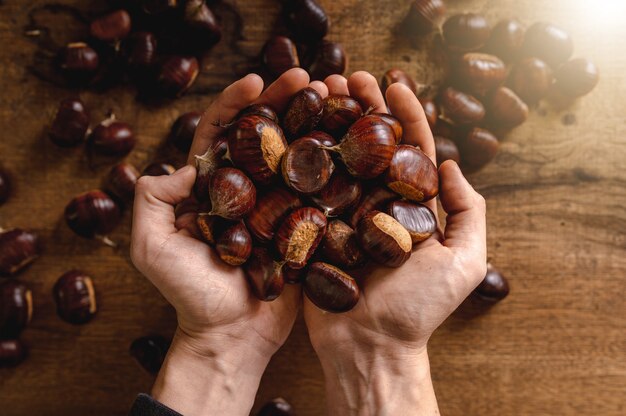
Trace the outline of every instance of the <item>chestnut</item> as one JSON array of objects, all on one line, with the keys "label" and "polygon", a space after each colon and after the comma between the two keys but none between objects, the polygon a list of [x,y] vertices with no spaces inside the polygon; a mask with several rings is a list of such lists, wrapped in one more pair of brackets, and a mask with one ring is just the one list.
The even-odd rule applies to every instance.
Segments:
[{"label": "chestnut", "polygon": [[385,187],[375,187],[361,199],[359,204],[350,217],[349,223],[352,228],[356,228],[362,217],[374,210],[382,210],[386,207],[388,203],[399,198],[399,195]]},{"label": "chestnut", "polygon": [[85,273],[78,270],[70,270],[64,274],[58,279],[53,288],[53,294],[57,308],[57,313],[61,319],[69,323],[77,325],[84,324],[88,322],[96,315],[97,309],[95,289],[91,278]]},{"label": "chestnut", "polygon": [[366,261],[366,255],[358,244],[356,233],[349,225],[340,220],[333,220],[328,224],[326,233],[322,240],[320,249],[322,254],[326,260],[335,265],[348,269],[357,267],[363,265]]},{"label": "chestnut", "polygon": [[126,37],[130,33],[131,27],[131,18],[129,14],[126,10],[120,9],[98,18],[91,22],[90,28],[90,32],[93,37],[105,42],[113,42],[118,41]]},{"label": "chestnut", "polygon": [[31,321],[33,309],[32,294],[31,290],[25,285],[13,279],[0,283],[0,338],[16,338],[29,323]]},{"label": "chestnut", "polygon": [[361,117],[363,113],[362,108],[357,100],[347,95],[329,94],[323,101],[323,109],[320,121],[320,126],[326,131],[332,134],[336,134],[341,135],[345,133],[349,127]]},{"label": "chestnut", "polygon": [[556,73],[555,76],[556,81],[555,84],[556,89],[566,96],[574,98],[585,95],[592,91],[599,82],[599,74],[598,69],[595,64],[588,60],[583,58],[577,58],[569,61],[562,65]]},{"label": "chestnut", "polygon": [[38,235],[30,231],[23,230],[18,228],[4,230],[0,230],[0,275],[5,276],[12,276],[16,274],[32,263],[40,254],[41,249]]},{"label": "chestnut", "polygon": [[206,50],[216,45],[222,39],[222,30],[215,15],[207,5],[205,0],[186,0],[184,5],[183,16],[183,20],[186,26],[190,31],[189,35],[190,39],[194,46],[201,50]]},{"label": "chestnut", "polygon": [[241,171],[234,168],[226,167],[218,169],[214,172],[209,181],[209,196],[211,203],[211,210],[210,215],[216,215],[229,220],[239,220],[249,212],[255,206],[256,200],[256,189],[251,180]]},{"label": "chestnut", "polygon": [[408,145],[399,145],[390,163],[389,168],[385,176],[384,181],[388,187],[406,199],[418,202],[423,201],[427,201],[435,197],[438,193],[439,182],[437,168],[429,158],[418,148]]},{"label": "chestnut", "polygon": [[535,104],[547,95],[553,82],[553,77],[551,68],[543,61],[539,59],[530,57],[523,60],[515,64],[512,69],[509,79],[511,87],[523,101],[531,104]]},{"label": "chestnut", "polygon": [[252,238],[245,225],[242,221],[239,221],[224,230],[217,239],[215,244],[215,248],[221,260],[230,265],[235,266],[239,266],[246,262],[250,255],[252,250]]},{"label": "chestnut", "polygon": [[360,181],[350,175],[342,169],[336,171],[330,179],[326,186],[323,187],[320,192],[310,197],[312,202],[323,211],[326,216],[339,216],[356,206],[361,198],[362,192],[362,185]]},{"label": "chestnut", "polygon": [[523,25],[516,19],[503,19],[496,24],[493,29],[485,47],[485,52],[495,55],[506,62],[510,62],[516,60],[520,53],[524,39],[525,29]]},{"label": "chestnut", "polygon": [[170,56],[163,61],[157,79],[157,89],[165,96],[173,98],[183,95],[195,81],[199,73],[199,65],[198,61],[195,57],[175,56]]},{"label": "chestnut", "polygon": [[4,170],[0,169],[0,206],[4,203],[9,199],[11,192],[11,185],[9,176]]},{"label": "chestnut", "polygon": [[63,147],[70,147],[75,146],[83,142],[87,134],[89,127],[89,114],[81,100],[77,98],[68,98],[60,102],[54,121],[53,121],[48,134],[52,142],[57,145]]},{"label": "chestnut", "polygon": [[180,115],[173,124],[168,138],[170,143],[171,143],[179,150],[186,153],[190,150],[196,130],[202,116],[202,113],[196,111],[192,111]]},{"label": "chestnut", "polygon": [[490,131],[480,128],[472,128],[458,143],[461,155],[463,166],[471,170],[476,170],[482,167],[491,161],[496,156],[499,146],[499,141]]},{"label": "chestnut", "polygon": [[164,361],[170,346],[171,342],[162,336],[156,335],[151,335],[135,339],[131,344],[129,350],[130,355],[136,359],[136,360],[145,370],[154,375],[158,373]]},{"label": "chestnut", "polygon": [[315,262],[310,265],[304,281],[304,291],[308,299],[319,308],[328,312],[337,313],[346,312],[350,310],[359,302],[360,291],[356,283],[355,279],[335,266],[321,262]]},{"label": "chestnut", "polygon": [[411,255],[412,245],[412,240],[410,234],[399,222],[389,215],[379,211],[373,210],[363,216],[359,222],[356,230],[359,244],[364,251],[373,259],[377,262],[389,267],[399,267],[407,261]]},{"label": "chestnut", "polygon": [[574,48],[573,40],[567,32],[560,28],[551,24],[543,22],[537,22],[529,27],[526,31],[522,47],[522,51],[525,56],[538,58],[555,68],[559,65],[567,61],[572,55]]},{"label": "chestnut", "polygon": [[197,172],[196,180],[194,186],[194,194],[199,201],[206,201],[209,199],[208,188],[211,175],[219,168],[228,166],[229,164],[225,158],[228,151],[227,139],[223,137],[215,137],[210,143],[205,153],[201,156],[195,156],[195,160]]},{"label": "chestnut", "polygon": [[439,117],[439,110],[435,102],[431,99],[426,99],[420,98],[419,101],[422,106],[427,122],[432,130],[435,126]]},{"label": "chestnut", "polygon": [[97,52],[85,43],[83,42],[73,42],[75,43],[70,43],[60,52],[60,67],[72,80],[81,82],[87,80],[93,76],[99,67],[99,58]]},{"label": "chestnut", "polygon": [[121,210],[117,203],[109,196],[100,190],[93,190],[78,195],[71,200],[65,208],[64,216],[69,227],[73,231],[78,235],[85,238],[98,238],[108,245],[115,246],[115,244],[105,236],[111,232],[118,223],[121,217]]},{"label": "chestnut", "polygon": [[381,90],[384,96],[385,96],[387,88],[394,83],[399,83],[404,85],[408,87],[413,93],[418,94],[417,85],[414,79],[410,76],[404,71],[397,68],[393,68],[386,71],[381,80]]},{"label": "chestnut", "polygon": [[332,136],[327,133],[320,131],[315,130],[317,131],[308,132],[307,136],[310,137],[317,139],[323,146],[330,147],[337,145],[337,143],[333,136]]},{"label": "chestnut", "polygon": [[104,120],[94,128],[89,138],[89,143],[92,149],[96,152],[106,156],[123,156],[129,153],[134,147],[136,143],[136,139],[133,131],[129,124],[117,120],[114,114]]},{"label": "chestnut", "polygon": [[403,31],[409,36],[422,36],[431,33],[438,25],[440,20],[444,17],[446,10],[443,0],[414,0],[411,5],[408,13],[402,24]]},{"label": "chestnut", "polygon": [[285,283],[292,284],[298,284],[303,282],[305,277],[308,270],[307,267],[300,269],[293,269],[285,265],[282,269]]},{"label": "chestnut", "polygon": [[125,51],[127,63],[131,70],[136,72],[136,75],[141,76],[144,72],[152,67],[156,63],[157,53],[157,40],[155,35],[150,32],[142,31],[140,32],[136,32],[130,35],[125,45]]},{"label": "chestnut", "polygon": [[450,17],[444,22],[442,29],[443,38],[447,46],[451,51],[460,52],[467,52],[479,49],[486,43],[491,33],[491,29],[485,17],[481,15],[472,13],[465,13],[463,14],[457,14]]},{"label": "chestnut", "polygon": [[304,267],[315,251],[326,231],[327,221],[323,213],[314,208],[308,207],[303,207],[295,210],[289,214],[280,226],[274,238],[277,250],[288,266],[294,269],[300,269]]},{"label": "chestnut", "polygon": [[266,248],[258,247],[254,247],[248,261],[244,266],[244,271],[253,293],[257,298],[263,301],[271,301],[277,298],[281,294],[284,287],[284,279],[282,269],[282,265],[273,259]]},{"label": "chestnut", "polygon": [[235,119],[239,119],[245,116],[253,115],[260,116],[264,117],[276,123],[279,123],[279,119],[277,114],[275,110],[270,106],[266,104],[251,104],[243,109],[239,112]]},{"label": "chestnut", "polygon": [[342,75],[345,71],[348,60],[343,46],[340,43],[323,40],[316,48],[316,52],[313,61],[309,67],[309,71],[311,80],[318,80],[323,81],[329,76],[335,74]]},{"label": "chestnut", "polygon": [[435,144],[436,152],[437,165],[440,166],[444,161],[449,160],[454,160],[457,164],[460,163],[460,155],[459,150],[455,142],[449,138],[441,136],[434,136],[434,140]]},{"label": "chestnut", "polygon": [[319,93],[312,88],[308,87],[301,90],[293,96],[284,115],[282,124],[285,132],[290,138],[299,137],[309,132],[315,128],[321,118],[323,109],[323,101]]},{"label": "chestnut", "polygon": [[280,169],[280,163],[287,146],[287,142],[279,125],[266,117],[257,115],[248,115],[237,120],[228,130],[228,154],[233,163],[249,175],[257,184],[267,185],[276,177]]},{"label": "chestnut", "polygon": [[220,217],[203,213],[199,213],[196,218],[196,223],[200,232],[201,237],[210,245],[214,246],[221,235],[229,226],[233,225],[233,223]]},{"label": "chestnut", "polygon": [[507,128],[511,128],[520,125],[527,119],[529,110],[527,105],[511,90],[505,87],[499,87],[488,96],[485,103],[487,110],[487,115],[490,121],[496,125]]},{"label": "chestnut", "polygon": [[167,176],[173,174],[176,170],[174,166],[168,163],[160,162],[152,162],[143,169],[141,176]]},{"label": "chestnut", "polygon": [[314,138],[305,136],[292,142],[288,147],[283,156],[281,164],[283,178],[286,184],[292,189],[302,194],[309,195],[320,191],[328,182],[335,168],[333,161],[328,151],[323,149],[320,141]]},{"label": "chestnut", "polygon": [[274,187],[265,193],[260,195],[257,199],[256,205],[248,214],[245,220],[246,225],[253,236],[262,243],[267,243],[273,240],[274,236],[280,225],[291,211],[302,206],[301,200],[294,194],[288,190],[282,187]]},{"label": "chestnut", "polygon": [[259,411],[256,416],[293,416],[293,410],[291,405],[286,401],[282,398],[278,397],[264,404],[262,408]]},{"label": "chestnut", "polygon": [[414,245],[425,240],[432,236],[437,229],[437,221],[435,215],[429,208],[424,205],[402,200],[398,200],[390,203],[387,208],[387,213],[402,225],[409,233]]},{"label": "chestnut", "polygon": [[283,73],[290,69],[299,67],[300,65],[297,48],[294,42],[286,36],[274,36],[267,41],[263,49],[262,56],[263,63],[265,67],[274,77],[278,77]]},{"label": "chestnut", "polygon": [[507,75],[507,71],[504,62],[495,56],[482,53],[466,53],[460,57],[455,68],[458,82],[461,87],[472,93],[482,96],[499,86],[505,79]]},{"label": "chestnut", "polygon": [[396,147],[396,135],[392,128],[379,115],[368,115],[361,118],[350,127],[339,144],[326,149],[339,153],[349,173],[358,178],[365,179],[375,178],[387,169]]},{"label": "chestnut", "polygon": [[0,368],[14,367],[20,364],[26,358],[27,354],[27,350],[21,341],[17,340],[0,340]]},{"label": "chestnut", "polygon": [[398,119],[390,114],[386,113],[373,113],[372,115],[379,117],[382,121],[386,122],[392,129],[394,133],[395,137],[395,143],[400,144],[403,138],[403,129],[402,125]]},{"label": "chestnut", "polygon": [[476,124],[483,120],[485,113],[485,109],[482,103],[474,97],[470,95],[457,90],[449,86],[441,92],[439,96],[439,100],[443,117],[455,123],[462,125],[469,125]]},{"label": "chestnut", "polygon": [[106,181],[108,189],[115,195],[124,201],[132,200],[134,196],[136,183],[140,175],[139,171],[131,164],[127,162],[123,162],[114,166],[109,173]]},{"label": "chestnut", "polygon": [[286,24],[289,29],[298,39],[309,43],[320,40],[326,36],[329,28],[329,19],[326,13],[316,0],[295,0],[283,2],[283,14]]},{"label": "chestnut", "polygon": [[505,298],[509,293],[509,285],[507,279],[492,265],[488,262],[487,267],[487,272],[482,282],[478,285],[474,291],[475,294],[482,299],[489,302],[494,303],[498,302]]}]

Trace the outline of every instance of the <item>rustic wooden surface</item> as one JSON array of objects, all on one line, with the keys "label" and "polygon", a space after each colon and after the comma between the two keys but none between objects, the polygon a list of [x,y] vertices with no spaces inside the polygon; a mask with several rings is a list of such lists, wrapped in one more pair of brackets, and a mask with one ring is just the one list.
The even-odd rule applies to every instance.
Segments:
[{"label": "rustic wooden surface", "polygon": [[[600,66],[602,80],[594,93],[565,110],[548,106],[532,111],[529,121],[507,137],[495,162],[470,179],[488,200],[488,242],[490,259],[509,277],[513,291],[507,300],[487,311],[466,304],[435,333],[430,346],[433,377],[442,415],[622,415],[626,413],[626,169],[626,131],[625,28],[589,20],[573,1],[505,0],[447,1],[450,12],[477,10],[492,19],[515,16],[528,24],[540,19],[557,23],[574,35],[577,56],[588,56]],[[158,293],[131,265],[128,254],[130,213],[111,236],[123,244],[117,251],[73,235],[62,220],[63,207],[73,195],[98,186],[109,164],[89,171],[81,149],[59,150],[46,139],[44,133],[59,100],[71,93],[34,77],[29,69],[37,46],[22,34],[30,8],[45,3],[7,0],[0,4],[0,137],[0,162],[14,174],[15,192],[9,203],[0,208],[0,225],[34,228],[45,238],[45,254],[21,276],[34,290],[35,313],[32,325],[22,334],[31,351],[30,359],[14,370],[0,370],[0,401],[3,415],[125,414],[137,393],[150,390],[153,379],[129,357],[128,346],[135,337],[151,333],[170,335],[175,327],[175,314]],[[422,81],[437,84],[436,52],[418,51],[391,33],[407,9],[409,1],[322,0],[333,20],[330,38],[343,42],[351,58],[349,70],[367,69],[378,77],[392,65],[411,71]],[[246,60],[232,57],[230,48],[221,44],[205,65],[200,89],[168,106],[149,107],[136,102],[131,88],[122,87],[103,93],[81,92],[97,121],[110,107],[136,127],[140,143],[128,159],[142,166],[154,157],[173,119],[185,110],[205,107],[213,97],[202,92],[218,90],[236,78],[233,70]],[[323,378],[301,318],[286,344],[272,360],[258,393],[257,404],[278,395],[286,397],[302,416],[324,414]],[[93,274],[101,307],[97,318],[87,326],[75,327],[58,320],[50,291],[58,275],[75,266]],[[259,50],[275,22],[278,2],[269,0],[238,1],[245,23],[244,39],[239,48],[250,56]],[[79,35],[63,29],[66,18],[45,15],[41,19],[59,29],[59,38]],[[566,113],[575,115],[575,124],[565,125],[561,119]],[[89,2],[67,1],[85,8]]]}]

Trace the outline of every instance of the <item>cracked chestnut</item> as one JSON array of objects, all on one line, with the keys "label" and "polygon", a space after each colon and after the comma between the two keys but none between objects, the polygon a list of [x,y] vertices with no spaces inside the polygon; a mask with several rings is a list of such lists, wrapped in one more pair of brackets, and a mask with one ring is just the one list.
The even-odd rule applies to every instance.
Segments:
[{"label": "cracked chestnut", "polygon": [[108,239],[107,234],[111,232],[118,223],[121,217],[121,210],[117,203],[109,196],[100,190],[93,190],[78,195],[71,200],[65,208],[64,216],[69,227],[73,231],[78,235],[85,238],[96,238],[101,240],[108,245],[116,245]]},{"label": "cracked chestnut", "polygon": [[361,198],[362,192],[362,186],[361,182],[340,168],[332,176],[326,186],[318,193],[310,197],[312,202],[323,211],[326,216],[339,216],[356,206]]},{"label": "cracked chestnut", "polygon": [[399,267],[407,261],[411,255],[412,245],[412,240],[410,234],[399,222],[389,215],[379,211],[375,210],[368,213],[360,220],[356,230],[359,244],[362,249],[373,259],[379,263],[389,267]]},{"label": "cracked chestnut", "polygon": [[485,109],[482,103],[474,97],[451,87],[448,87],[439,94],[439,101],[443,117],[455,123],[462,125],[470,125],[479,123],[485,116]]},{"label": "cracked chestnut", "polygon": [[446,8],[443,0],[416,0],[412,2],[408,13],[402,24],[403,31],[409,36],[423,36],[432,32],[438,25],[440,21],[444,16],[446,12]]},{"label": "cracked chestnut", "polygon": [[506,62],[510,62],[516,60],[519,56],[524,39],[525,29],[523,25],[516,19],[503,19],[496,24],[493,29],[485,47],[485,52],[492,54],[497,56]]},{"label": "cracked chestnut", "polygon": [[357,100],[347,95],[329,94],[323,101],[323,110],[319,125],[326,131],[332,134],[343,135],[351,125],[359,119],[363,113],[362,108]]},{"label": "cracked chestnut", "polygon": [[295,0],[293,1],[287,1],[283,2],[283,16],[287,26],[291,33],[295,35],[297,39],[309,43],[320,40],[326,36],[330,24],[328,16],[319,3],[315,0]]},{"label": "cracked chestnut", "polygon": [[503,83],[507,75],[507,71],[504,62],[496,56],[482,53],[467,53],[462,55],[455,67],[456,75],[460,86],[470,92],[479,96],[483,96],[488,92],[496,88]]},{"label": "cracked chestnut", "polygon": [[113,42],[118,41],[126,37],[130,33],[131,27],[131,18],[129,14],[126,10],[120,9],[100,17],[91,22],[90,27],[90,33],[93,37],[105,42]]},{"label": "cracked chestnut", "polygon": [[440,166],[444,161],[449,160],[454,160],[457,164],[460,163],[460,155],[458,147],[455,142],[451,139],[446,137],[440,136],[434,136],[434,140],[435,144],[437,165]]},{"label": "cracked chestnut", "polygon": [[556,89],[566,96],[574,98],[585,95],[592,91],[599,82],[599,74],[598,69],[594,63],[584,58],[577,58],[569,61],[563,64],[555,74],[555,85]]},{"label": "cracked chestnut", "polygon": [[416,244],[429,238],[437,230],[437,222],[434,214],[429,208],[424,205],[402,200],[391,202],[387,208],[387,213],[402,225],[409,233],[413,244]]},{"label": "cracked chestnut", "polygon": [[194,186],[194,194],[199,201],[207,201],[209,197],[208,193],[210,176],[217,170],[222,167],[226,167],[230,164],[225,158],[228,151],[227,139],[223,137],[214,137],[210,142],[206,152],[200,156],[196,155],[195,160],[197,172],[196,180]]},{"label": "cracked chestnut", "polygon": [[429,158],[419,149],[413,146],[407,145],[399,145],[392,159],[384,179],[386,185],[396,193],[409,200],[418,202],[427,201],[435,197],[438,193],[439,182],[437,168]]},{"label": "cracked chestnut", "polygon": [[282,74],[290,69],[300,67],[300,63],[297,48],[295,44],[290,38],[283,36],[274,36],[268,40],[264,46],[262,54],[262,58],[264,66],[274,77],[278,77]]},{"label": "cracked chestnut", "polygon": [[340,43],[323,40],[316,48],[316,52],[312,62],[308,69],[310,74],[311,80],[316,80],[323,81],[329,76],[335,74],[342,75],[345,71],[348,59],[343,47]]},{"label": "cracked chestnut", "polygon": [[199,65],[198,61],[195,57],[177,56],[170,56],[164,60],[160,68],[157,78],[157,88],[164,96],[172,98],[179,97],[187,91],[195,81],[199,73]]},{"label": "cracked chestnut", "polygon": [[261,243],[268,243],[273,240],[274,236],[280,225],[284,220],[293,210],[301,207],[302,203],[298,196],[283,187],[276,187],[260,195],[257,199],[256,205],[248,214],[245,220],[248,229],[253,236]]},{"label": "cracked chestnut", "polygon": [[302,194],[307,195],[313,194],[321,190],[328,182],[335,168],[334,164],[329,152],[323,149],[320,141],[314,138],[305,136],[294,141],[289,145],[283,156],[281,164],[283,178],[288,187]]},{"label": "cracked chestnut", "polygon": [[17,338],[21,332],[31,321],[33,310],[32,292],[26,285],[13,279],[0,283],[0,338]]},{"label": "cracked chestnut", "polygon": [[410,76],[404,71],[400,69],[396,68],[392,68],[387,71],[383,76],[381,80],[381,90],[384,96],[385,96],[387,88],[394,83],[399,83],[404,85],[410,89],[414,94],[417,94],[417,85],[414,79]]},{"label": "cracked chestnut", "polygon": [[499,146],[499,141],[490,131],[480,128],[472,128],[458,143],[460,152],[464,167],[472,171],[481,168],[491,161],[496,156]]},{"label": "cracked chestnut", "polygon": [[550,65],[554,68],[568,60],[572,55],[574,48],[573,40],[567,32],[560,28],[551,24],[543,22],[537,22],[529,27],[525,34],[522,50],[524,56],[539,58]]},{"label": "cracked chestnut", "polygon": [[133,341],[129,349],[130,355],[147,371],[152,374],[157,374],[159,371],[164,361],[170,346],[171,342],[162,336],[156,335],[151,335],[138,338]]},{"label": "cracked chestnut", "polygon": [[89,138],[89,144],[94,151],[105,156],[123,156],[129,153],[134,147],[136,143],[136,139],[132,129],[128,123],[117,121],[113,114],[94,128]]},{"label": "cracked chestnut", "polygon": [[332,264],[348,269],[357,267],[363,265],[366,261],[366,255],[358,244],[356,233],[349,225],[340,220],[333,220],[328,224],[326,233],[322,240],[320,250],[325,259]]},{"label": "cracked chestnut", "polygon": [[322,212],[314,208],[308,207],[304,207],[295,210],[289,214],[280,226],[274,237],[275,244],[278,252],[288,266],[294,269],[300,269],[306,266],[308,261],[316,250],[326,231],[327,222],[326,218]]},{"label": "cracked chestnut", "polygon": [[95,289],[91,278],[85,273],[78,270],[70,270],[64,274],[58,279],[53,288],[53,295],[56,303],[58,316],[66,322],[77,325],[84,324],[90,321],[95,315],[97,311],[97,307]]},{"label": "cracked chestnut", "polygon": [[131,164],[127,162],[123,162],[114,166],[109,173],[106,181],[107,187],[112,193],[124,201],[128,201],[133,199],[135,192],[135,186],[140,174],[138,170]]},{"label": "cracked chestnut", "polygon": [[244,266],[244,271],[253,293],[257,298],[263,301],[271,301],[277,298],[281,294],[284,287],[284,280],[281,263],[274,260],[266,248],[260,247],[254,247],[248,261]]},{"label": "cracked chestnut", "polygon": [[457,14],[450,17],[445,21],[442,27],[442,32],[445,43],[450,50],[457,52],[467,52],[479,49],[486,43],[491,33],[491,29],[485,17],[481,15],[472,13],[465,13],[463,14]]},{"label": "cracked chestnut", "polygon": [[349,221],[351,228],[356,228],[362,217],[374,210],[384,210],[388,203],[399,198],[398,194],[397,194],[386,187],[379,186],[372,189],[363,197],[351,216]]},{"label": "cracked chestnut", "polygon": [[282,125],[287,136],[291,138],[299,137],[313,130],[318,123],[322,115],[323,109],[323,100],[318,92],[312,88],[308,87],[301,90],[292,97],[282,121]]},{"label": "cracked chestnut", "polygon": [[20,364],[27,356],[27,350],[23,343],[18,340],[15,339],[11,340],[0,340],[0,368],[5,368],[14,367]]},{"label": "cracked chestnut", "polygon": [[553,82],[553,72],[547,63],[539,59],[530,57],[518,62],[513,67],[509,79],[511,89],[525,102],[531,104],[536,103],[547,95]]},{"label": "cracked chestnut", "polygon": [[168,138],[170,143],[172,143],[176,148],[182,152],[189,152],[192,144],[196,129],[202,116],[202,113],[196,111],[192,111],[180,115],[173,124]]},{"label": "cracked chestnut", "polygon": [[271,400],[265,404],[259,411],[256,416],[293,416],[293,409],[291,405],[284,399],[279,397]]},{"label": "cracked chestnut", "polygon": [[89,114],[83,102],[77,98],[68,98],[60,102],[55,118],[48,133],[50,140],[58,146],[65,147],[70,147],[75,146],[83,142],[87,134],[89,127]]},{"label": "cracked chestnut", "polygon": [[40,243],[38,235],[33,232],[16,228],[5,230],[0,230],[0,275],[5,276],[12,276],[16,274],[32,263],[41,253]]},{"label": "cracked chestnut", "polygon": [[249,212],[255,206],[256,200],[256,189],[251,180],[240,170],[234,168],[226,167],[218,169],[214,172],[209,181],[209,197],[211,204],[211,208],[210,215],[216,215],[229,220],[239,220]]},{"label": "cracked chestnut", "polygon": [[482,299],[489,302],[494,303],[498,302],[505,298],[509,293],[509,285],[507,279],[492,265],[488,262],[487,267],[487,272],[482,282],[478,285],[474,291],[474,293]]},{"label": "cracked chestnut", "polygon": [[527,119],[529,111],[528,107],[511,89],[504,87],[499,87],[488,96],[485,103],[488,119],[497,126],[501,126],[507,128],[513,128],[523,123]]},{"label": "cracked chestnut", "polygon": [[230,265],[235,266],[241,265],[247,261],[252,251],[252,238],[245,225],[241,220],[225,229],[224,231],[219,234],[215,244],[215,248],[221,260]]},{"label": "cracked chestnut", "polygon": [[304,281],[304,291],[308,299],[319,308],[328,312],[337,313],[346,312],[350,310],[358,303],[360,292],[355,280],[348,274],[336,267],[327,263],[319,262],[315,262],[310,265]]}]

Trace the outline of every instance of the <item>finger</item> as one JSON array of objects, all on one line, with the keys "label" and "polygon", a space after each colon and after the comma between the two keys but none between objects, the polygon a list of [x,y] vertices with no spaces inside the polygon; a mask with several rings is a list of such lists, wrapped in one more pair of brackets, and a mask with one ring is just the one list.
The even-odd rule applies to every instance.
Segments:
[{"label": "finger", "polygon": [[327,97],[329,93],[328,88],[324,82],[320,81],[314,81],[309,84],[309,87],[314,89],[320,94],[322,98],[326,98]]},{"label": "finger", "polygon": [[346,78],[340,75],[334,74],[327,77],[324,82],[328,88],[329,94],[342,95],[349,95],[348,82]]},{"label": "finger", "polygon": [[284,73],[265,90],[255,102],[257,103],[270,104],[277,112],[282,113],[293,95],[302,89],[308,87],[310,79],[308,74],[305,70],[298,68],[293,68]]},{"label": "finger", "polygon": [[197,128],[190,151],[187,164],[195,164],[194,156],[203,154],[206,150],[212,140],[219,135],[224,133],[224,128],[218,125],[228,123],[236,116],[239,111],[249,105],[258,98],[263,89],[263,81],[257,74],[250,74],[228,86],[208,108],[204,113]]},{"label": "finger", "polygon": [[370,107],[374,107],[376,112],[387,113],[387,108],[381,91],[376,78],[367,72],[363,71],[358,71],[351,75],[348,80],[349,95],[357,99],[365,111]]}]

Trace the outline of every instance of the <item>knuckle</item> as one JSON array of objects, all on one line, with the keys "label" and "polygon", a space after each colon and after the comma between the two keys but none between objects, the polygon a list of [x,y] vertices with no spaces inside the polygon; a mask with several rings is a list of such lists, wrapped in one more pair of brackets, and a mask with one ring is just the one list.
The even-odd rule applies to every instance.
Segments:
[{"label": "knuckle", "polygon": [[135,193],[138,194],[146,194],[150,190],[152,186],[152,182],[154,178],[146,175],[147,176],[141,176],[137,181],[135,187]]}]

